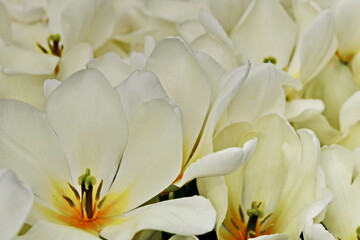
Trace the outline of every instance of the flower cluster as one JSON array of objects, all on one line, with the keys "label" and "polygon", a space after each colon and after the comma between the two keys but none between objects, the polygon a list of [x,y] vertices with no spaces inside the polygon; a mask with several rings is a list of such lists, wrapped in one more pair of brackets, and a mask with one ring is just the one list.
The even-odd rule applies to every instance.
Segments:
[{"label": "flower cluster", "polygon": [[202,240],[206,239],[221,240],[360,240],[360,26],[360,0],[62,0],[0,0],[0,190],[0,240]]}]

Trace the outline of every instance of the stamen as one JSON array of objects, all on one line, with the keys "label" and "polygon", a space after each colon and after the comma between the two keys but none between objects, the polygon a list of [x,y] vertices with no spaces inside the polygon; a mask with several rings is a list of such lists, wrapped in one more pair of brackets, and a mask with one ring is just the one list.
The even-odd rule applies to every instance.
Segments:
[{"label": "stamen", "polygon": [[68,197],[64,195],[63,196],[63,197],[67,202],[70,206],[71,207],[75,207],[75,203]]},{"label": "stamen", "polygon": [[68,185],[73,192],[77,200],[80,200],[80,196],[78,192],[75,188],[76,187],[73,187],[69,182]]},{"label": "stamen", "polygon": [[239,205],[239,211],[238,209],[240,217],[242,222],[244,223],[245,221],[244,215],[241,205]]},{"label": "stamen", "polygon": [[[246,232],[249,234],[255,233],[256,228],[259,216],[261,218],[263,215],[262,211],[259,208],[261,204],[261,201],[258,205],[254,200],[251,205],[251,209],[249,209],[247,210],[247,214],[249,217],[248,224],[247,222]],[[254,237],[252,236],[250,235],[250,237]]]},{"label": "stamen", "polygon": [[268,214],[260,223],[260,226],[266,222],[272,215],[272,213]]},{"label": "stamen", "polygon": [[231,216],[230,220],[234,227],[238,230],[240,229],[238,225],[236,223],[232,217]]},{"label": "stamen", "polygon": [[91,175],[90,170],[91,169],[87,168],[84,174],[81,175],[78,179],[78,183],[81,187],[81,194],[82,200],[81,198],[82,206],[82,216],[84,217],[83,211],[85,210],[88,219],[92,219],[94,215],[93,208],[93,186],[96,185],[96,179],[95,177]]},{"label": "stamen", "polygon": [[106,196],[98,203],[97,208],[100,209],[101,208],[103,204],[106,199]]},{"label": "stamen", "polygon": [[263,63],[271,63],[275,65],[276,65],[277,61],[277,59],[275,57],[271,56],[267,57],[269,58],[265,58],[263,59]]},{"label": "stamen", "polygon": [[97,202],[99,200],[101,191],[103,185],[103,181],[102,179],[97,189],[95,200],[96,199]]}]

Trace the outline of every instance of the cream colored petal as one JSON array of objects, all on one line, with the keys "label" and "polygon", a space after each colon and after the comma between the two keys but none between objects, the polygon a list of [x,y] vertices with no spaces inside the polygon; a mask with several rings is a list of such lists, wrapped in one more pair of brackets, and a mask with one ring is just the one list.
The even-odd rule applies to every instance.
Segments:
[{"label": "cream colored petal", "polygon": [[4,240],[11,240],[18,233],[25,222],[27,216],[31,208],[33,201],[33,195],[30,188],[15,175],[15,173],[8,169],[0,169],[0,188],[2,192],[0,196],[0,238]]},{"label": "cream colored petal", "polygon": [[49,79],[45,80],[43,87],[44,87],[44,93],[46,97],[47,99],[53,91],[58,87],[60,86],[62,82],[58,80],[54,79]]},{"label": "cream colored petal", "polygon": [[250,67],[250,63],[231,72],[228,76],[225,84],[218,94],[207,118],[206,124],[203,131],[200,141],[194,153],[189,162],[189,164],[204,156],[208,154],[213,152],[213,146],[212,139],[214,135],[215,128],[221,116],[226,110],[232,100],[246,80],[249,74]]},{"label": "cream colored petal", "polygon": [[7,7],[3,4],[5,3],[0,2],[0,20],[2,24],[0,26],[0,38],[1,38],[7,41],[9,41],[13,38],[12,37],[11,20],[6,8]]},{"label": "cream colored petal", "polygon": [[155,0],[148,0],[146,3],[146,9],[152,16],[179,23],[187,20],[196,19],[199,12],[204,6],[200,1],[177,1]]},{"label": "cream colored petal", "polygon": [[72,177],[75,181],[80,175],[84,173],[86,168],[91,169],[91,174],[97,178],[99,183],[103,178],[105,192],[107,191],[114,177],[125,146],[127,135],[127,122],[118,96],[116,92],[101,73],[94,69],[88,69],[79,71],[66,80],[49,96],[45,114],[56,134],[62,143],[68,162]]},{"label": "cream colored petal", "polygon": [[324,104],[321,100],[311,99],[295,99],[295,100],[288,102],[286,102],[286,106],[285,110],[284,115],[289,121],[294,122],[300,122],[310,120],[323,112],[324,108]]},{"label": "cream colored petal", "polygon": [[273,64],[268,63],[266,64],[262,64],[252,67],[249,75],[228,107],[226,114],[226,119],[220,124],[223,126],[229,125],[231,123],[244,121],[249,122],[253,122],[266,114],[275,113],[283,114],[285,107],[285,95],[281,81],[282,71],[277,69]]},{"label": "cream colored petal", "polygon": [[[45,172],[50,178],[60,181],[61,179],[65,183],[71,180],[66,157],[62,148],[62,145],[42,112],[31,106],[24,103],[13,100],[2,100],[0,103],[0,130],[9,140],[19,148],[21,148],[20,152],[24,152],[28,152],[29,158],[33,158],[39,168]],[[20,153],[18,157],[22,157]],[[5,159],[4,159],[4,161],[10,161]]]},{"label": "cream colored petal", "polygon": [[123,108],[129,122],[134,112],[144,103],[158,98],[162,99],[169,100],[159,80],[156,75],[151,72],[146,72],[136,71],[131,74],[127,79],[120,83],[116,90],[119,94]]},{"label": "cream colored petal", "polygon": [[64,9],[61,15],[61,29],[65,52],[78,43],[83,42],[87,42],[95,49],[99,47],[107,41],[112,35],[115,25],[116,17],[112,1],[108,0],[99,1],[93,0],[82,0],[69,3]]},{"label": "cream colored petal", "polygon": [[198,235],[203,234],[212,230],[214,226],[215,222],[216,213],[209,200],[198,196],[183,198],[171,200],[149,205],[139,208],[129,212],[123,216],[119,217],[124,221],[117,225],[107,227],[99,234],[103,237],[118,240],[130,240],[136,232],[145,229],[150,229],[159,230],[182,235]]},{"label": "cream colored petal", "polygon": [[70,75],[79,70],[85,69],[86,65],[93,57],[93,51],[91,47],[88,43],[79,43],[66,52],[64,54],[60,60],[59,64],[59,68],[60,70],[57,76],[57,79],[62,80],[64,80],[70,76]]},{"label": "cream colored petal", "polygon": [[199,14],[199,19],[205,28],[207,32],[208,33],[214,37],[219,40],[230,48],[232,49],[234,48],[232,40],[229,37],[223,28],[214,16],[209,13],[202,11]]},{"label": "cream colored petal", "polygon": [[349,132],[351,126],[358,122],[360,119],[360,112],[356,109],[359,107],[360,101],[360,91],[357,91],[347,99],[340,109],[340,119],[339,117],[340,128],[343,133],[346,134]]},{"label": "cream colored petal", "polygon": [[341,139],[338,140],[337,144],[344,146],[350,149],[354,149],[360,146],[360,137],[359,139],[360,133],[360,123],[358,122],[356,123],[350,127],[348,133],[342,135]]},{"label": "cream colored petal", "polygon": [[[110,190],[113,193],[121,193],[120,197],[113,201],[124,201],[124,209],[112,210],[114,215],[130,210],[144,203],[158,194],[168,187],[175,179],[180,172],[182,161],[182,125],[181,116],[177,107],[165,100],[161,99],[155,99],[155,100],[145,103],[135,111],[129,125],[129,131],[127,144],[118,173]],[[105,201],[104,206],[112,203]]]},{"label": "cream colored petal", "polygon": [[179,235],[175,235],[170,238],[168,239],[171,240],[197,240],[199,239],[195,236],[185,236]]},{"label": "cream colored petal", "polygon": [[325,109],[323,114],[330,123],[333,128],[339,129],[339,112],[341,107],[344,103],[354,92],[358,90],[349,68],[341,63],[334,57],[317,76],[310,82],[305,86],[304,91],[304,98],[308,98],[319,99],[323,101],[325,105]]},{"label": "cream colored petal", "polygon": [[248,0],[241,1],[233,0],[225,0],[221,1],[213,0],[208,0],[208,3],[212,13],[221,24],[227,32],[230,32],[239,20],[246,7],[250,1]]},{"label": "cream colored petal", "polygon": [[218,40],[214,38],[207,34],[204,34],[195,39],[192,43],[191,46],[193,49],[199,52],[203,52],[211,56],[212,57],[221,64],[222,67],[229,71],[232,70],[238,66],[238,62],[236,58],[236,56],[234,52],[230,47]]},{"label": "cream colored petal", "polygon": [[199,66],[190,48],[179,38],[168,38],[158,43],[158,44],[149,58],[146,66],[146,70],[154,72],[158,76],[160,81],[169,97],[180,109],[183,115],[184,121],[184,159],[188,159],[199,134],[208,111],[210,99],[210,87],[206,77]]},{"label": "cream colored petal", "polygon": [[[343,147],[334,145],[329,147],[323,147],[321,153],[321,165],[325,173],[327,185],[332,191],[334,195],[334,199],[327,209],[326,216],[323,222],[329,231],[335,236],[345,239],[345,238],[349,239],[352,234],[355,239],[355,231],[358,224],[356,214],[352,214],[354,210],[353,201],[351,194],[352,188],[351,190],[352,177],[354,166],[354,162],[357,161],[353,153],[349,150]],[[346,219],[347,224],[343,224],[342,219]]]},{"label": "cream colored petal", "polygon": [[[50,55],[43,54],[39,52],[35,52],[17,47],[11,46],[7,46],[9,47],[0,48],[0,70],[7,74],[22,74],[39,75],[52,74],[60,58]],[[31,59],[31,61],[28,60]]]},{"label": "cream colored petal", "polygon": [[287,240],[290,238],[287,235],[279,233],[275,234],[267,235],[256,237],[257,238],[253,238],[251,239],[258,240]]},{"label": "cream colored petal", "polygon": [[296,41],[297,30],[297,26],[278,1],[274,0],[255,0],[250,2],[249,6],[236,27],[234,29],[231,34],[231,38],[235,45],[237,52],[243,60],[249,60],[255,63],[261,63],[266,58],[271,56],[277,59],[277,63],[276,66],[281,69],[287,66]]},{"label": "cream colored petal", "polygon": [[335,34],[335,24],[331,10],[327,10],[322,12],[318,15],[307,29],[304,34],[301,44],[300,57],[300,79],[304,84],[310,80],[320,72],[334,55],[337,47],[337,42]]},{"label": "cream colored petal", "polygon": [[200,21],[196,20],[187,20],[187,21],[180,23],[177,25],[177,29],[181,35],[186,41],[190,43],[194,41],[195,39],[201,35],[205,34],[205,30],[203,26]]},{"label": "cream colored petal", "polygon": [[216,223],[215,230],[217,233],[222,223],[225,218],[228,206],[228,191],[223,177],[221,176],[219,177],[213,177],[197,178],[196,183],[198,188],[199,194],[209,199],[214,207],[217,213],[216,218]]},{"label": "cream colored petal", "polygon": [[358,13],[360,10],[360,2],[352,0],[348,1],[340,1],[336,8],[335,14],[336,26],[336,32],[339,43],[339,51],[341,55],[344,59],[351,57],[354,54],[360,51],[360,32],[357,24],[356,23],[360,21],[360,16]]},{"label": "cream colored petal", "polygon": [[29,231],[29,232],[22,236],[15,238],[15,240],[31,240],[35,239],[40,240],[50,240],[48,239],[57,240],[99,240],[98,237],[84,231],[80,229],[69,226],[61,225],[56,224],[44,221],[38,221]]},{"label": "cream colored petal", "polygon": [[98,70],[103,73],[113,87],[117,86],[131,74],[131,66],[126,63],[118,56],[114,53],[110,52],[101,57],[100,58],[91,60],[86,66],[89,68],[94,68]]},{"label": "cream colored petal", "polygon": [[195,55],[198,62],[201,68],[205,74],[211,87],[211,98],[210,105],[214,105],[213,104],[220,91],[225,84],[228,79],[228,74],[218,62],[207,54],[205,53],[200,52],[196,52]]},{"label": "cream colored petal", "polygon": [[229,174],[237,170],[241,166],[250,158],[254,151],[257,143],[257,138],[249,141],[241,148],[229,148],[216,152],[207,155],[199,159],[195,162],[190,164],[185,170],[183,175],[180,181],[173,183],[180,187],[192,180],[196,178],[202,177],[221,176]]},{"label": "cream colored petal", "polygon": [[15,75],[7,75],[0,72],[0,99],[13,99],[25,102],[34,106],[43,111],[46,103],[46,99],[43,90],[43,83],[45,79],[52,76],[38,76],[40,75],[34,76],[25,74]]},{"label": "cream colored petal", "polygon": [[315,224],[311,223],[307,225],[303,233],[304,235],[304,240],[335,240],[334,236],[329,233],[324,227],[324,226],[320,224]]}]

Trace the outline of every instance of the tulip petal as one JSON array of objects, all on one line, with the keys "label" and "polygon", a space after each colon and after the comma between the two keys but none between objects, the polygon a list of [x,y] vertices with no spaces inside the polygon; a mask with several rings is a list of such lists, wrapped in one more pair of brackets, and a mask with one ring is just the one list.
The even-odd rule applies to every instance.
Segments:
[{"label": "tulip petal", "polygon": [[[129,132],[127,144],[119,170],[110,191],[123,195],[113,201],[121,201],[125,198],[126,206],[122,209],[113,209],[111,213],[115,216],[139,206],[164,190],[173,182],[180,171],[182,160],[182,125],[181,116],[177,107],[162,99],[156,99],[149,102],[145,103],[135,111],[129,125]],[[112,202],[105,201],[104,207]]]},{"label": "tulip petal", "polygon": [[311,99],[295,99],[295,100],[288,102],[286,102],[286,108],[284,114],[284,115],[288,120],[292,122],[305,121],[309,120],[315,117],[316,116],[321,114],[324,109],[324,105],[322,101],[321,100]]},{"label": "tulip petal", "polygon": [[150,229],[159,230],[182,235],[196,235],[203,234],[213,229],[215,221],[216,213],[209,201],[203,197],[195,196],[194,197],[184,198],[166,201],[145,206],[129,212],[118,219],[124,220],[121,224],[107,227],[99,234],[103,237],[118,240],[124,240],[131,239],[136,232],[145,229]]},{"label": "tulip petal", "polygon": [[130,120],[134,112],[144,103],[158,98],[162,99],[169,100],[166,93],[163,88],[159,80],[156,75],[150,72],[146,72],[136,71],[131,74],[127,79],[120,83],[116,89],[119,94],[123,108],[128,120]]},{"label": "tulip petal", "polygon": [[91,174],[97,178],[99,183],[103,178],[105,192],[109,187],[117,170],[126,141],[127,133],[127,122],[118,95],[101,73],[94,69],[80,70],[65,81],[49,96],[45,114],[54,130],[61,142],[68,160],[69,168],[74,181],[77,182],[77,178],[85,172],[86,168],[91,169]]},{"label": "tulip petal", "polygon": [[304,240],[335,240],[334,236],[333,236],[325,229],[323,225],[310,223],[311,224],[308,224],[304,230]]},{"label": "tulip petal", "polygon": [[34,239],[39,240],[50,240],[48,239],[57,240],[99,240],[99,238],[91,234],[77,228],[61,225],[55,224],[48,222],[42,221],[38,221],[29,231],[29,232],[22,236],[15,238],[15,240],[30,240]]},{"label": "tulip petal", "polygon": [[170,99],[179,107],[183,115],[184,121],[184,159],[188,159],[198,137],[208,111],[210,99],[210,87],[206,77],[201,70],[190,48],[179,38],[168,38],[158,43],[158,44],[149,58],[146,66],[146,70],[154,72],[158,77]]},{"label": "tulip petal", "polygon": [[15,175],[11,170],[7,169],[0,169],[0,188],[2,192],[0,196],[0,238],[4,240],[8,240],[12,239],[18,233],[25,222],[27,216],[30,211],[33,201],[33,195],[30,188]]}]

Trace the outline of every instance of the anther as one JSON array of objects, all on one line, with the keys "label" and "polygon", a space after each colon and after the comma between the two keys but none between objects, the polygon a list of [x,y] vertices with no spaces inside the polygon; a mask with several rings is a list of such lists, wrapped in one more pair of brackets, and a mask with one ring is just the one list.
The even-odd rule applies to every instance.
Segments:
[{"label": "anther", "polygon": [[233,219],[231,216],[230,220],[233,226],[238,230],[241,229],[239,227]]},{"label": "anther", "polygon": [[275,65],[276,65],[277,61],[277,59],[275,57],[271,56],[267,57],[269,58],[265,58],[263,59],[263,63],[271,63]]},{"label": "anther", "polygon": [[69,182],[68,185],[73,192],[77,200],[80,200],[80,196],[78,192],[75,188],[76,187],[73,187]]},{"label": "anther", "polygon": [[70,207],[74,207],[75,205],[73,201],[68,197],[64,195],[63,196],[63,197],[67,202],[70,206]]}]

